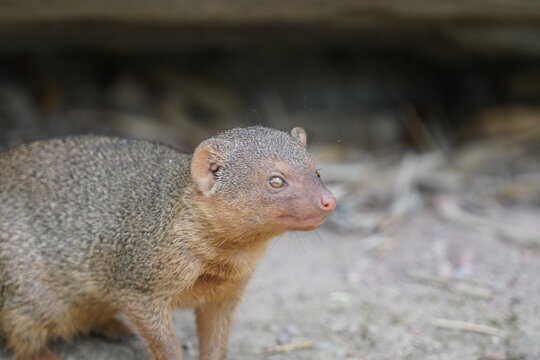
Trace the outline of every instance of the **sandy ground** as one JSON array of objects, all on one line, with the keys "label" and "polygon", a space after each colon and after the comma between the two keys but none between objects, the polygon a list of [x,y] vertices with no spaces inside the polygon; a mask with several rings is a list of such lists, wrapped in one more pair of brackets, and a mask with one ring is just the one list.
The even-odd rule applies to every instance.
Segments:
[{"label": "sandy ground", "polygon": [[[386,235],[366,236],[336,233],[324,228],[313,232],[288,234],[275,241],[257,271],[238,313],[231,337],[229,359],[309,360],[336,359],[386,360],[399,359],[500,360],[540,359],[540,252],[448,223],[425,211],[414,216]],[[99,360],[149,359],[144,345],[135,337],[112,341],[91,337],[82,337],[69,344],[58,342],[51,347],[64,360],[86,359]],[[197,359],[196,341],[193,317],[190,311],[180,311],[175,316],[175,327],[184,347],[187,359]],[[477,330],[497,333],[492,335],[466,330],[464,324],[458,324],[458,329],[448,329],[440,326],[440,320],[461,321],[488,326]],[[307,342],[308,349],[271,353],[280,344],[301,344]],[[526,216],[539,218],[531,209]],[[0,359],[9,359],[4,351]]]}]

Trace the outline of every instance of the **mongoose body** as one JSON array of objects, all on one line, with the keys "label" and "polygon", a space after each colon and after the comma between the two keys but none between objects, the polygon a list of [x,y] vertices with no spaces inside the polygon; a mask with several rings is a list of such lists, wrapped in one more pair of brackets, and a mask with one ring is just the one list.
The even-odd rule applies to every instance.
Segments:
[{"label": "mongoose body", "polygon": [[153,359],[173,360],[182,358],[180,348],[170,323],[171,311],[178,307],[193,307],[196,311],[201,360],[225,360],[229,326],[245,286],[271,238],[290,230],[308,230],[319,226],[335,207],[335,200],[319,179],[314,163],[305,148],[306,136],[302,129],[296,127],[291,133],[260,127],[229,130],[200,144],[192,155],[183,154],[167,146],[144,141],[101,136],[78,136],[40,141],[20,146],[0,154],[0,333],[17,360],[58,358],[46,348],[47,340],[56,337],[68,338],[77,333],[95,332],[110,336],[130,331],[113,316],[118,312],[125,314],[132,326],[147,344]]}]

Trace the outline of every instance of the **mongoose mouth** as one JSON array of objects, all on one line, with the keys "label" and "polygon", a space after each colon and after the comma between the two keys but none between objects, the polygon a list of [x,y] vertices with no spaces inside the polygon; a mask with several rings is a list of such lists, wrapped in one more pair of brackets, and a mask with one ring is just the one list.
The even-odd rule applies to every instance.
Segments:
[{"label": "mongoose mouth", "polygon": [[289,215],[285,215],[278,218],[284,221],[280,222],[287,231],[307,231],[315,229],[322,225],[325,221],[327,215],[320,215],[306,218],[302,218],[297,216]]}]

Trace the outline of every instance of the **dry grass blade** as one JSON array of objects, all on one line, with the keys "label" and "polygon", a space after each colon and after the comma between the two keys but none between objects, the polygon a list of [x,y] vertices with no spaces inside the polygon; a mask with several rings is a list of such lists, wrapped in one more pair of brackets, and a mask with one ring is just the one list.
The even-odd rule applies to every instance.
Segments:
[{"label": "dry grass blade", "polygon": [[270,349],[266,350],[265,353],[270,354],[284,353],[287,352],[299,350],[303,350],[313,348],[314,344],[310,341],[300,343],[296,344],[288,344],[280,345]]},{"label": "dry grass blade", "polygon": [[460,293],[466,295],[477,298],[484,299],[489,299],[493,297],[494,293],[493,289],[483,286],[474,285],[467,283],[460,279],[447,279],[435,276],[422,272],[414,271],[407,273],[411,278],[427,283],[436,285],[454,292]]},{"label": "dry grass blade", "polygon": [[502,337],[506,336],[506,332],[504,330],[489,326],[468,322],[452,320],[439,318],[437,319],[432,319],[431,324],[437,327],[465,331],[474,332],[482,334]]}]

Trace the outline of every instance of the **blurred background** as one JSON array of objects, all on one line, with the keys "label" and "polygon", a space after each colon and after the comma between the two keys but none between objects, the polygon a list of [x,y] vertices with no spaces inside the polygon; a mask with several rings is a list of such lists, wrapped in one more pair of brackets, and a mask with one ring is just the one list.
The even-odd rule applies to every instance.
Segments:
[{"label": "blurred background", "polygon": [[[0,0],[0,150],[40,138],[86,133],[107,134],[161,141],[186,151],[220,131],[231,127],[261,125],[287,130],[300,125],[307,130],[310,149],[320,166],[322,176],[338,199],[338,208],[323,228],[314,232],[288,234],[276,240],[259,268],[238,314],[230,344],[230,359],[339,359],[390,360],[398,359],[511,360],[540,359],[540,25],[539,1],[388,0],[231,0],[227,2],[191,0],[69,0]],[[86,336],[70,344],[58,342],[53,349],[65,359],[147,359],[144,347],[135,337],[116,343]],[[197,359],[195,330],[191,313],[180,311],[174,322],[188,359]]]}]

